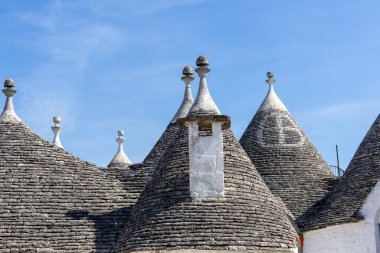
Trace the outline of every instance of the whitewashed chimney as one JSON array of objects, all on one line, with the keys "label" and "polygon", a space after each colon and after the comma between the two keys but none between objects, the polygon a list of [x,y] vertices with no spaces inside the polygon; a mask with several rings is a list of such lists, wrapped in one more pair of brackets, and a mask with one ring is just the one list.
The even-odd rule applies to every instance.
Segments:
[{"label": "whitewashed chimney", "polygon": [[187,127],[189,131],[189,155],[190,177],[190,194],[193,199],[218,198],[224,197],[224,166],[223,143],[223,130],[230,127],[230,121],[228,116],[221,115],[219,110],[212,98],[207,87],[206,76],[209,71],[207,59],[203,54],[198,58],[196,63],[198,67],[195,71],[197,72],[200,78],[199,89],[196,99],[187,117],[179,120],[178,123]]},{"label": "whitewashed chimney", "polygon": [[54,126],[51,127],[52,130],[54,134],[53,142],[51,143],[56,146],[63,149],[63,147],[60,140],[60,135],[61,129],[62,129],[60,125],[61,121],[61,118],[58,116],[54,116],[53,119]]},{"label": "whitewashed chimney", "polygon": [[17,91],[14,89],[15,85],[13,80],[11,78],[7,78],[9,79],[5,80],[4,85],[5,89],[2,90],[6,97],[6,102],[3,111],[0,116],[0,121],[3,122],[22,122],[20,118],[17,116],[15,112],[12,98]]}]

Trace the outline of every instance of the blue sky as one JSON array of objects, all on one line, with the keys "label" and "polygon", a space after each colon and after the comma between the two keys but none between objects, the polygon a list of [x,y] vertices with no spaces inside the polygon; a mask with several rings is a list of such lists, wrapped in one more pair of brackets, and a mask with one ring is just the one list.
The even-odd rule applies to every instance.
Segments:
[{"label": "blue sky", "polygon": [[[124,129],[126,134],[125,150],[132,161],[140,162],[153,146],[178,108],[183,96],[184,85],[180,79],[182,69],[186,64],[194,67],[197,56],[202,53],[209,57],[211,71],[208,77],[208,84],[215,101],[223,113],[231,116],[233,133],[239,138],[267,93],[266,73],[269,69],[275,72],[275,90],[329,164],[335,164],[335,143],[340,146],[342,165],[346,166],[370,126],[380,111],[380,83],[377,76],[380,64],[380,2],[364,0],[309,1],[275,0],[270,1],[238,0],[154,0],[28,1],[0,0],[0,19],[0,78],[13,77],[18,91],[15,97],[16,112],[31,129],[48,140],[52,140],[52,115],[62,116],[62,142],[66,150],[83,159],[104,166],[111,160],[117,149],[116,139],[118,129]],[[198,84],[194,81],[192,89],[195,96]]]}]

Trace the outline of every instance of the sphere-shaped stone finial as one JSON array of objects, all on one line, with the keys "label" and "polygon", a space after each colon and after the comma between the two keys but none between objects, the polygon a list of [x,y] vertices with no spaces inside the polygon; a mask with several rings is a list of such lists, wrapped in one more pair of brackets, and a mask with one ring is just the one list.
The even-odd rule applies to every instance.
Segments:
[{"label": "sphere-shaped stone finial", "polygon": [[57,116],[55,116],[53,117],[53,121],[56,125],[57,124],[61,123],[61,117]]},{"label": "sphere-shaped stone finial", "polygon": [[9,88],[16,86],[14,84],[14,82],[12,78],[9,78],[5,80],[4,83],[4,87]]},{"label": "sphere-shaped stone finial", "polygon": [[209,65],[208,59],[203,55],[203,54],[199,56],[196,61],[196,65],[200,67],[205,67]]},{"label": "sphere-shaped stone finial", "polygon": [[189,66],[185,66],[183,70],[183,74],[184,76],[188,76],[193,75],[193,71],[191,67],[188,65]]},{"label": "sphere-shaped stone finial", "polygon": [[267,78],[266,83],[270,85],[271,88],[272,86],[275,82],[276,80],[272,77],[274,77],[274,73],[272,71],[268,71],[267,74],[268,80]]},{"label": "sphere-shaped stone finial", "polygon": [[118,135],[119,137],[123,137],[124,135],[124,131],[122,130],[118,130]]}]

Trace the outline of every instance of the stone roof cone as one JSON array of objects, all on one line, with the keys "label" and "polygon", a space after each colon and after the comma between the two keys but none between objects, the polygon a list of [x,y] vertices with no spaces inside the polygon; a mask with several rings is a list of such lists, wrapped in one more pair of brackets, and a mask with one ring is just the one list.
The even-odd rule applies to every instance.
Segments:
[{"label": "stone roof cone", "polygon": [[120,166],[128,166],[132,164],[132,163],[125,153],[124,150],[123,144],[125,141],[124,135],[124,131],[122,130],[118,130],[118,137],[116,140],[116,141],[118,144],[118,150],[116,154],[108,166],[108,167],[113,166],[119,165]]},{"label": "stone roof cone", "polygon": [[308,214],[314,214],[316,206],[330,190],[335,178],[326,162],[310,141],[302,129],[294,118],[288,111],[276,94],[273,87],[275,80],[272,72],[268,72],[266,81],[269,85],[269,91],[260,107],[240,139],[241,144],[273,194],[284,202],[295,218],[297,225],[301,227]]},{"label": "stone roof cone", "polygon": [[12,97],[17,92],[15,88],[14,90],[15,85],[13,79],[9,78],[5,80],[4,85],[5,89],[2,90],[6,97],[6,102],[3,111],[0,116],[0,121],[5,122],[22,122],[20,118],[16,115],[14,108]]},{"label": "stone roof cone", "polygon": [[8,78],[4,92],[7,96],[7,102],[0,121],[0,195],[2,212],[0,212],[0,231],[2,231],[2,239],[0,245],[0,252],[99,252],[109,252],[125,222],[125,218],[128,214],[131,203],[129,192],[124,190],[120,182],[95,166],[76,157],[61,149],[57,149],[53,145],[36,134],[22,122],[14,113],[11,97],[15,92],[13,84]]},{"label": "stone roof cone", "polygon": [[343,176],[339,181],[329,196],[323,204],[321,209],[307,227],[307,230],[317,229],[329,226],[352,222],[356,222],[364,219],[362,208],[369,194],[373,191],[375,187],[380,181],[380,116],[379,114],[359,146]]},{"label": "stone roof cone", "polygon": [[[181,127],[170,145],[155,168],[151,181],[146,186],[135,205],[125,231],[112,252],[155,252],[161,250],[168,252],[181,252],[185,250],[190,250],[194,253],[212,251],[235,252],[294,252],[296,233],[281,205],[271,193],[265,184],[229,128],[227,124],[221,127],[224,122],[218,122],[219,116],[224,119],[229,116],[218,115],[206,115],[202,113],[198,115],[189,115],[185,118],[177,121]],[[195,152],[190,145],[192,139],[206,139],[200,143],[206,145],[205,154],[211,160],[202,157],[198,166],[213,167],[212,157],[221,158],[223,161],[215,161],[216,164],[222,162],[224,166],[223,171],[223,176],[224,191],[220,194],[198,197],[191,192],[192,171],[191,153]],[[191,133],[193,124],[203,122],[206,118],[212,122],[212,132],[204,134],[201,125],[196,125],[200,128],[198,137]],[[222,145],[214,145],[206,140],[213,137],[222,138]],[[221,147],[222,156],[214,156],[212,151]],[[204,185],[207,179],[201,177],[198,186]],[[215,131],[218,125],[221,132]],[[202,105],[199,110],[204,112]]]},{"label": "stone roof cone", "polygon": [[62,129],[60,125],[61,121],[61,118],[58,116],[54,116],[53,119],[53,121],[55,125],[51,127],[52,130],[54,134],[53,142],[51,143],[56,146],[63,149],[63,147],[60,140],[60,133],[61,129]]}]

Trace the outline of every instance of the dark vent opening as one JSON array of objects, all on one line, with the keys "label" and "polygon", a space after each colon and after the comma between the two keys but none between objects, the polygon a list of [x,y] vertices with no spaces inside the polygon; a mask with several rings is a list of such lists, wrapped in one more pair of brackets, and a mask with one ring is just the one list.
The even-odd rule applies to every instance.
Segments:
[{"label": "dark vent opening", "polygon": [[213,135],[212,128],[212,122],[208,121],[202,121],[204,122],[199,122],[198,128],[199,134],[199,136],[211,136]]}]

